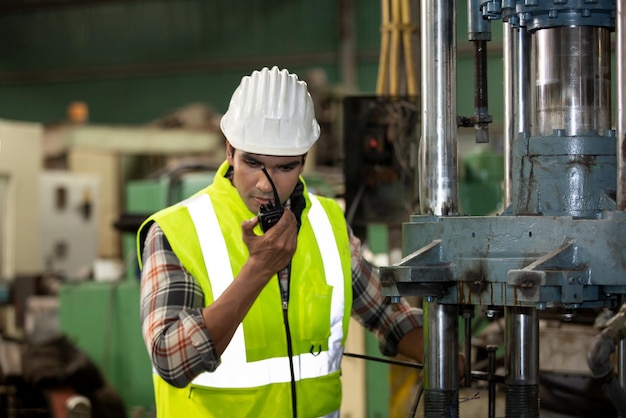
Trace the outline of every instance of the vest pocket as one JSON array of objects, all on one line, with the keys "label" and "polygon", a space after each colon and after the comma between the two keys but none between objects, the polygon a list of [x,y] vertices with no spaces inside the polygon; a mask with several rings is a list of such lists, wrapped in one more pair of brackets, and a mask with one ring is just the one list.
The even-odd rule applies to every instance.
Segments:
[{"label": "vest pocket", "polygon": [[318,417],[327,416],[328,414],[339,410],[341,404],[342,388],[340,377],[340,371],[336,371],[328,375],[313,379],[305,379],[298,382],[298,417]]},{"label": "vest pocket", "polygon": [[294,339],[298,348],[298,354],[306,352],[314,354],[328,350],[328,339],[331,333],[331,322],[330,324],[332,293],[333,287],[329,285],[325,284],[313,289],[302,286],[298,289],[298,294],[295,302],[292,298],[292,306],[296,305],[297,315],[295,323],[291,322],[294,318],[290,315],[290,322]]},{"label": "vest pocket", "polygon": [[258,391],[256,388],[244,389],[223,389],[209,388],[201,386],[192,385],[189,395],[189,401],[194,407],[195,416],[202,417],[229,418],[252,417],[256,417],[256,404],[258,400]]},{"label": "vest pocket", "polygon": [[280,357],[285,356],[286,350],[286,341],[279,287],[276,281],[274,277],[265,287],[243,320],[243,326],[245,339],[246,355],[247,362],[252,362],[274,357]]},{"label": "vest pocket", "polygon": [[278,383],[250,388],[214,388],[197,385],[192,385],[189,394],[189,400],[193,407],[193,413],[189,415],[175,415],[184,418],[257,418],[261,417],[284,418],[290,418],[294,416],[291,410],[291,391],[289,383]]}]

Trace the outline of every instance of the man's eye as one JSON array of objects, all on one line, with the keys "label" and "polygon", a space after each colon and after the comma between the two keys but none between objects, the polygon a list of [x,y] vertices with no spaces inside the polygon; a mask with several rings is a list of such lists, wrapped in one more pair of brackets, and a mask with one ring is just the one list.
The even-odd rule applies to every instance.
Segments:
[{"label": "man's eye", "polygon": [[259,166],[259,163],[253,160],[247,160],[246,163],[251,167],[255,167]]}]

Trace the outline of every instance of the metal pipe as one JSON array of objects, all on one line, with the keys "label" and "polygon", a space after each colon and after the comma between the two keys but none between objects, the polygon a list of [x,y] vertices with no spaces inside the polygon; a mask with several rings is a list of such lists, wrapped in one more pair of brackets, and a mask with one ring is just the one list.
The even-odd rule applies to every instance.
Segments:
[{"label": "metal pipe", "polygon": [[514,62],[517,72],[515,77],[517,105],[516,108],[516,120],[517,124],[515,133],[516,137],[523,132],[530,132],[531,120],[530,101],[531,87],[532,86],[531,79],[531,37],[525,27],[521,27],[515,30],[516,36],[516,46],[515,51],[517,55]]},{"label": "metal pipe", "polygon": [[488,418],[495,418],[496,416],[495,412],[496,390],[496,382],[491,377],[495,375],[496,371],[496,352],[498,347],[495,345],[487,345],[486,349],[488,357],[488,370],[490,378],[488,385],[488,393],[489,397],[488,402]]},{"label": "metal pipe", "polygon": [[[617,352],[616,356],[617,364],[617,379],[619,382],[620,386],[626,389],[626,339],[621,339],[617,345]],[[626,306],[626,296],[621,294],[620,298],[621,306]]]},{"label": "metal pipe", "polygon": [[[118,64],[103,64],[78,68],[69,66],[61,68],[41,70],[0,71],[0,84],[7,86],[16,86],[43,83],[74,82],[82,80],[119,79],[119,78],[176,76],[200,73],[204,74],[225,71],[240,71],[245,72],[252,68],[260,68],[270,62],[286,68],[334,65],[340,60],[338,52],[329,52],[313,52],[298,54],[256,55],[228,58],[216,58],[196,60],[181,60],[174,62],[161,62]],[[359,63],[374,63],[378,61],[380,54],[380,49],[364,49],[355,51],[355,61]],[[473,49],[461,44],[457,49],[457,56],[472,56]],[[494,54],[501,52],[501,44],[494,42],[489,50]],[[109,0],[113,1],[128,1],[126,0]]]},{"label": "metal pipe", "polygon": [[474,114],[471,119],[474,124],[477,143],[485,143],[489,142],[489,137],[488,124],[492,122],[492,117],[488,113],[488,94],[487,71],[487,41],[481,40],[473,41],[475,46],[474,63]]},{"label": "metal pipe", "polygon": [[505,364],[507,368],[505,380],[506,388],[506,404],[505,409],[507,418],[515,417],[534,418],[539,418],[539,325],[537,310],[534,308],[513,306],[515,307],[506,307],[505,316],[506,325],[505,334]]},{"label": "metal pipe", "polygon": [[[419,156],[420,184],[420,213],[444,216],[458,213],[457,155],[456,58],[456,0],[421,0],[421,42],[422,126]],[[458,392],[459,384],[458,361],[458,305],[441,305],[435,300],[426,300],[424,308],[425,321],[424,408],[425,417],[438,417],[458,416]]]},{"label": "metal pipe", "polygon": [[422,119],[420,149],[420,203],[421,213],[443,216],[458,213],[457,155],[456,137],[457,133],[456,62],[456,13],[454,0],[421,0],[421,18],[422,36],[421,40],[422,60]]},{"label": "metal pipe", "polygon": [[519,139],[523,135],[530,135],[531,117],[531,96],[532,92],[531,85],[531,36],[524,26],[512,29],[511,35],[512,53],[511,61],[513,78],[512,82],[513,97],[511,97],[514,115],[513,124],[513,136],[508,150],[509,172],[509,203],[515,213],[520,193],[520,180],[519,172],[512,173],[518,169],[514,167],[517,162],[513,155],[514,151],[513,142]]},{"label": "metal pipe", "polygon": [[607,130],[611,128],[611,74],[610,61],[611,57],[610,30],[606,28],[587,26],[559,27],[539,30],[533,35],[534,49],[536,54],[535,65],[535,120],[532,136],[551,136],[556,129],[564,130],[565,136],[575,136],[593,133],[602,135]]},{"label": "metal pipe", "polygon": [[503,25],[503,76],[504,101],[504,130],[503,134],[504,156],[504,186],[503,207],[506,208],[511,204],[512,176],[511,159],[512,161],[512,142],[515,138],[515,120],[517,117],[517,113],[515,105],[514,86],[515,75],[514,70],[516,66],[514,63],[515,54],[514,49],[518,44],[513,42],[515,29],[511,27],[510,23],[506,22]]},{"label": "metal pipe", "polygon": [[483,18],[482,10],[480,8],[481,0],[468,0],[468,40],[474,44],[474,113],[471,120],[475,127],[476,143],[485,143],[489,142],[489,137],[488,124],[492,122],[492,118],[488,110],[487,53],[487,42],[491,40],[491,21]]},{"label": "metal pipe", "polygon": [[[617,1],[616,26],[616,47],[615,51],[616,59],[617,93],[617,118],[616,122],[617,138],[617,207],[620,212],[626,210],[626,153],[624,148],[626,141],[625,137],[626,133],[626,95],[624,91],[626,87],[626,46],[623,38],[626,34],[626,7],[622,1]],[[623,386],[626,381],[623,376],[621,380]]]},{"label": "metal pipe", "polygon": [[465,387],[471,387],[472,383],[471,369],[472,367],[471,355],[472,341],[472,320],[474,312],[474,305],[465,305],[461,308],[464,321],[464,331],[465,335],[464,342],[464,354],[465,358],[464,379]]},{"label": "metal pipe", "polygon": [[424,322],[425,326],[424,333],[426,349],[424,363],[424,418],[458,417],[458,391],[459,387],[458,360],[458,305],[443,305],[434,300],[427,300],[424,305]]}]

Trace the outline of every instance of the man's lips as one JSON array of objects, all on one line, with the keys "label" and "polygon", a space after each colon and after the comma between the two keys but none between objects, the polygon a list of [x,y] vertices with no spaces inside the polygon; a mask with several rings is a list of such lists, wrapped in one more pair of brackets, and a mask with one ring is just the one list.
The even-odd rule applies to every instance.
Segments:
[{"label": "man's lips", "polygon": [[258,197],[254,197],[254,199],[257,203],[259,205],[268,205],[266,204],[272,201],[272,199],[270,199],[262,198]]}]

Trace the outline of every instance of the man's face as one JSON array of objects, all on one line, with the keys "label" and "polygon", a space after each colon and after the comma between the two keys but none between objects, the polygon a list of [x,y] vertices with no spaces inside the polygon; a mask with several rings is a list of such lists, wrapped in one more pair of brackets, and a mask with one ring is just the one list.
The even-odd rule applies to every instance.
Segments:
[{"label": "man's face", "polygon": [[304,156],[272,156],[247,153],[237,149],[233,154],[233,149],[228,143],[227,148],[227,161],[233,168],[233,175],[232,182],[238,191],[241,198],[252,213],[258,213],[260,204],[266,205],[269,201],[273,203],[274,199],[273,189],[269,181],[261,169],[264,165],[275,185],[282,204],[287,200],[293,191],[304,168]]}]

